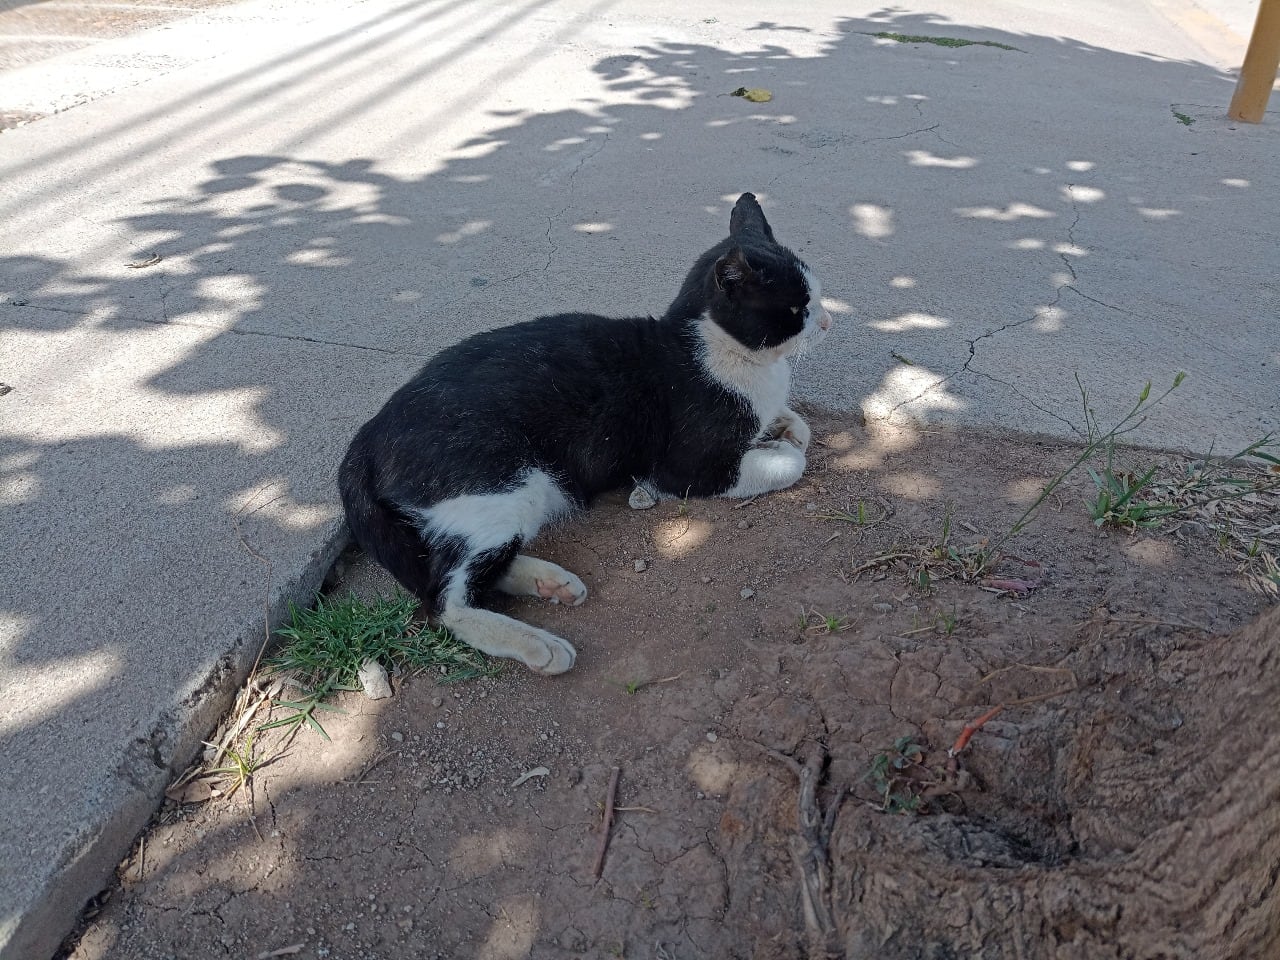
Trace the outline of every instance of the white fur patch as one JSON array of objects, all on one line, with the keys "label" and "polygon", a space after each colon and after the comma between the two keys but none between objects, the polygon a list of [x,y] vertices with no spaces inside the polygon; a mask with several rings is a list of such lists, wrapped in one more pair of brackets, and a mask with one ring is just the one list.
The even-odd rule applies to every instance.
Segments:
[{"label": "white fur patch", "polygon": [[414,511],[420,522],[420,528],[426,538],[441,535],[465,538],[472,553],[498,548],[518,537],[527,542],[533,539],[546,522],[571,512],[571,503],[555,481],[545,471],[529,469],[518,486],[510,490],[493,494],[463,495],[445,500],[427,509]]},{"label": "white fur patch", "polygon": [[804,452],[786,441],[780,441],[748,450],[740,464],[738,480],[723,496],[731,498],[745,498],[788,487],[797,482],[802,475],[806,464]]},{"label": "white fur patch", "polygon": [[829,312],[822,304],[822,286],[820,281],[807,265],[801,263],[801,271],[808,289],[809,301],[806,311],[804,330],[800,336],[802,342],[801,349],[807,349],[815,345],[824,338],[832,325],[833,321]]},{"label": "white fur patch", "polygon": [[527,542],[533,539],[545,524],[570,512],[572,504],[554,480],[543,470],[529,470],[517,487],[501,493],[458,496],[441,502],[427,509],[412,511],[419,521],[421,533],[428,540],[440,536],[462,537],[467,543],[466,558],[451,575],[445,593],[447,604],[464,607],[468,567],[480,553],[501,547],[518,537]]},{"label": "white fur patch", "polygon": [[791,386],[791,369],[785,357],[795,349],[794,340],[774,348],[753,350],[741,344],[710,318],[703,315],[696,325],[702,346],[700,359],[705,372],[712,380],[741,397],[759,420],[761,432],[768,427],[785,406]]}]

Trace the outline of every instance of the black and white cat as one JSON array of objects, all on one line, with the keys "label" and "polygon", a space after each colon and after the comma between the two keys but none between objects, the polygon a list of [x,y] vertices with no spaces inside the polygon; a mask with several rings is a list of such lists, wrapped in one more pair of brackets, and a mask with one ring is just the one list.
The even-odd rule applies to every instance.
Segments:
[{"label": "black and white cat", "polygon": [[791,376],[788,356],[820,339],[832,324],[815,277],[793,253],[777,243],[755,196],[745,192],[732,210],[729,236],[699,258],[664,317],[613,319],[583,314],[551,315],[473,336],[437,355],[359,430],[340,468],[339,485],[350,529],[359,545],[421,600],[427,614],[483,653],[519,660],[536,672],[555,675],[574,666],[575,647],[548,632],[476,605],[489,588],[578,606],[588,595],[581,578],[555,564],[520,553],[544,526],[586,506],[601,493],[638,483],[636,495],[749,497],[793,485],[802,475],[811,430],[787,405]]}]

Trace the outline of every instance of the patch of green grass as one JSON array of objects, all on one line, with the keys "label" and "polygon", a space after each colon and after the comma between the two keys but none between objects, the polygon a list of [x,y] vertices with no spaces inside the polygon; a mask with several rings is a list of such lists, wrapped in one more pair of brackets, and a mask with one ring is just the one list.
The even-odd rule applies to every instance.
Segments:
[{"label": "patch of green grass", "polygon": [[300,609],[290,605],[290,623],[275,632],[283,642],[279,650],[262,664],[268,675],[285,677],[303,692],[296,700],[278,701],[274,705],[295,711],[289,716],[261,725],[259,730],[307,724],[327,740],[328,736],[314,714],[318,711],[342,712],[323,702],[336,691],[360,689],[358,674],[364,662],[375,661],[389,671],[436,668],[441,674],[441,683],[495,675],[500,671],[484,655],[453,637],[447,630],[432,628],[412,620],[417,601],[400,592],[391,598],[379,597],[369,604],[352,594],[344,598],[321,597],[314,608]]},{"label": "patch of green grass", "polygon": [[1011,51],[1023,52],[1018,48],[1005,44],[993,41],[977,41],[951,37],[938,36],[906,35],[889,32],[877,32],[869,35],[881,39],[887,39],[906,44],[931,44],[951,48],[956,48],[974,45],[986,46]]},{"label": "patch of green grass", "polygon": [[954,604],[950,613],[941,613],[937,615],[936,622],[946,636],[951,636],[955,631],[959,623],[959,618],[956,614]]},{"label": "patch of green grass", "polygon": [[798,628],[802,633],[812,636],[826,636],[844,632],[852,628],[854,624],[851,617],[831,614],[823,614],[815,609],[802,609],[798,622]]},{"label": "patch of green grass", "polygon": [[1096,487],[1094,499],[1085,501],[1090,517],[1096,526],[1114,526],[1131,530],[1156,526],[1161,519],[1178,511],[1178,506],[1137,498],[1144,490],[1149,492],[1158,467],[1152,466],[1140,476],[1129,471],[1117,470],[1114,463],[1115,443],[1111,442],[1106,445],[1106,461],[1100,473],[1088,465],[1086,469]]},{"label": "patch of green grass", "polygon": [[1173,115],[1178,122],[1188,127],[1197,121],[1192,117],[1175,109],[1172,110]]}]

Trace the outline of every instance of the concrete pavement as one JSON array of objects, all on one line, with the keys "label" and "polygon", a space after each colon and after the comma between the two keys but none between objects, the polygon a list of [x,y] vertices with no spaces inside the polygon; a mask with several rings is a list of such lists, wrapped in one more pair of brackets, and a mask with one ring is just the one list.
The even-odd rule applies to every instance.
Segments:
[{"label": "concrete pavement", "polygon": [[[724,234],[731,199],[747,188],[761,195],[777,232],[821,273],[839,328],[798,370],[801,398],[872,417],[1073,436],[1082,428],[1075,373],[1104,421],[1130,407],[1145,380],[1189,379],[1135,437],[1152,445],[1224,452],[1280,427],[1280,282],[1277,278],[1279,103],[1260,128],[1227,123],[1231,65],[1179,21],[1187,6],[1078,2],[1066,14],[1029,2],[939,2],[911,10],[824,0],[791,10],[759,2],[630,5],[617,0],[373,0],[334,7],[291,0],[253,0],[0,75],[0,104],[40,112],[81,104],[0,136],[0,381],[12,387],[0,405],[0,721],[0,958],[47,956],[111,870],[241,681],[285,601],[310,598],[342,538],[333,475],[349,435],[426,356],[472,332],[559,308],[633,313],[663,310],[693,256]],[[1015,48],[899,43],[875,33],[975,39]],[[768,87],[775,99],[760,105],[727,95],[738,86]]]}]

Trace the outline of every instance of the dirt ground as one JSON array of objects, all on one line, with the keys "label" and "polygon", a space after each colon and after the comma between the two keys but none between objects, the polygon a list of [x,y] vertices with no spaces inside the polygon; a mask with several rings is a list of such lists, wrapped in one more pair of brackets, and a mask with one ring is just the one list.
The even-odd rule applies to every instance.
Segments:
[{"label": "dirt ground", "polygon": [[[1004,916],[973,903],[928,858],[1016,878],[1120,859],[1162,824],[1185,814],[1196,787],[1160,782],[1160,765],[1205,735],[1191,695],[1217,641],[1265,609],[1269,599],[1247,585],[1204,524],[1170,522],[1158,534],[1095,529],[1080,501],[1093,490],[1087,474],[1068,482],[1009,546],[996,579],[1023,583],[964,582],[933,565],[929,584],[919,583],[920,558],[945,538],[959,548],[1004,531],[1075,452],[1058,444],[948,432],[867,433],[856,423],[817,418],[809,471],[797,488],[744,505],[726,501],[664,502],[646,513],[628,510],[625,490],[549,536],[533,551],[580,574],[592,595],[576,610],[527,600],[497,600],[500,608],[569,638],[580,652],[571,673],[545,680],[509,663],[498,677],[443,687],[428,676],[402,677],[391,700],[373,702],[353,693],[323,719],[332,743],[309,731],[257,745],[273,761],[257,772],[249,795],[163,809],[63,954],[76,960],[177,957],[432,958],[797,958],[814,954],[800,877],[826,877],[808,913],[839,913],[841,949],[853,957],[997,956]],[[886,909],[908,879],[931,889],[937,922],[955,931],[946,949]],[[390,591],[390,580],[359,558],[344,571],[337,590]],[[608,782],[620,770],[615,817],[599,882],[593,878]],[[947,748],[994,704],[1005,704],[949,766]]]}]

